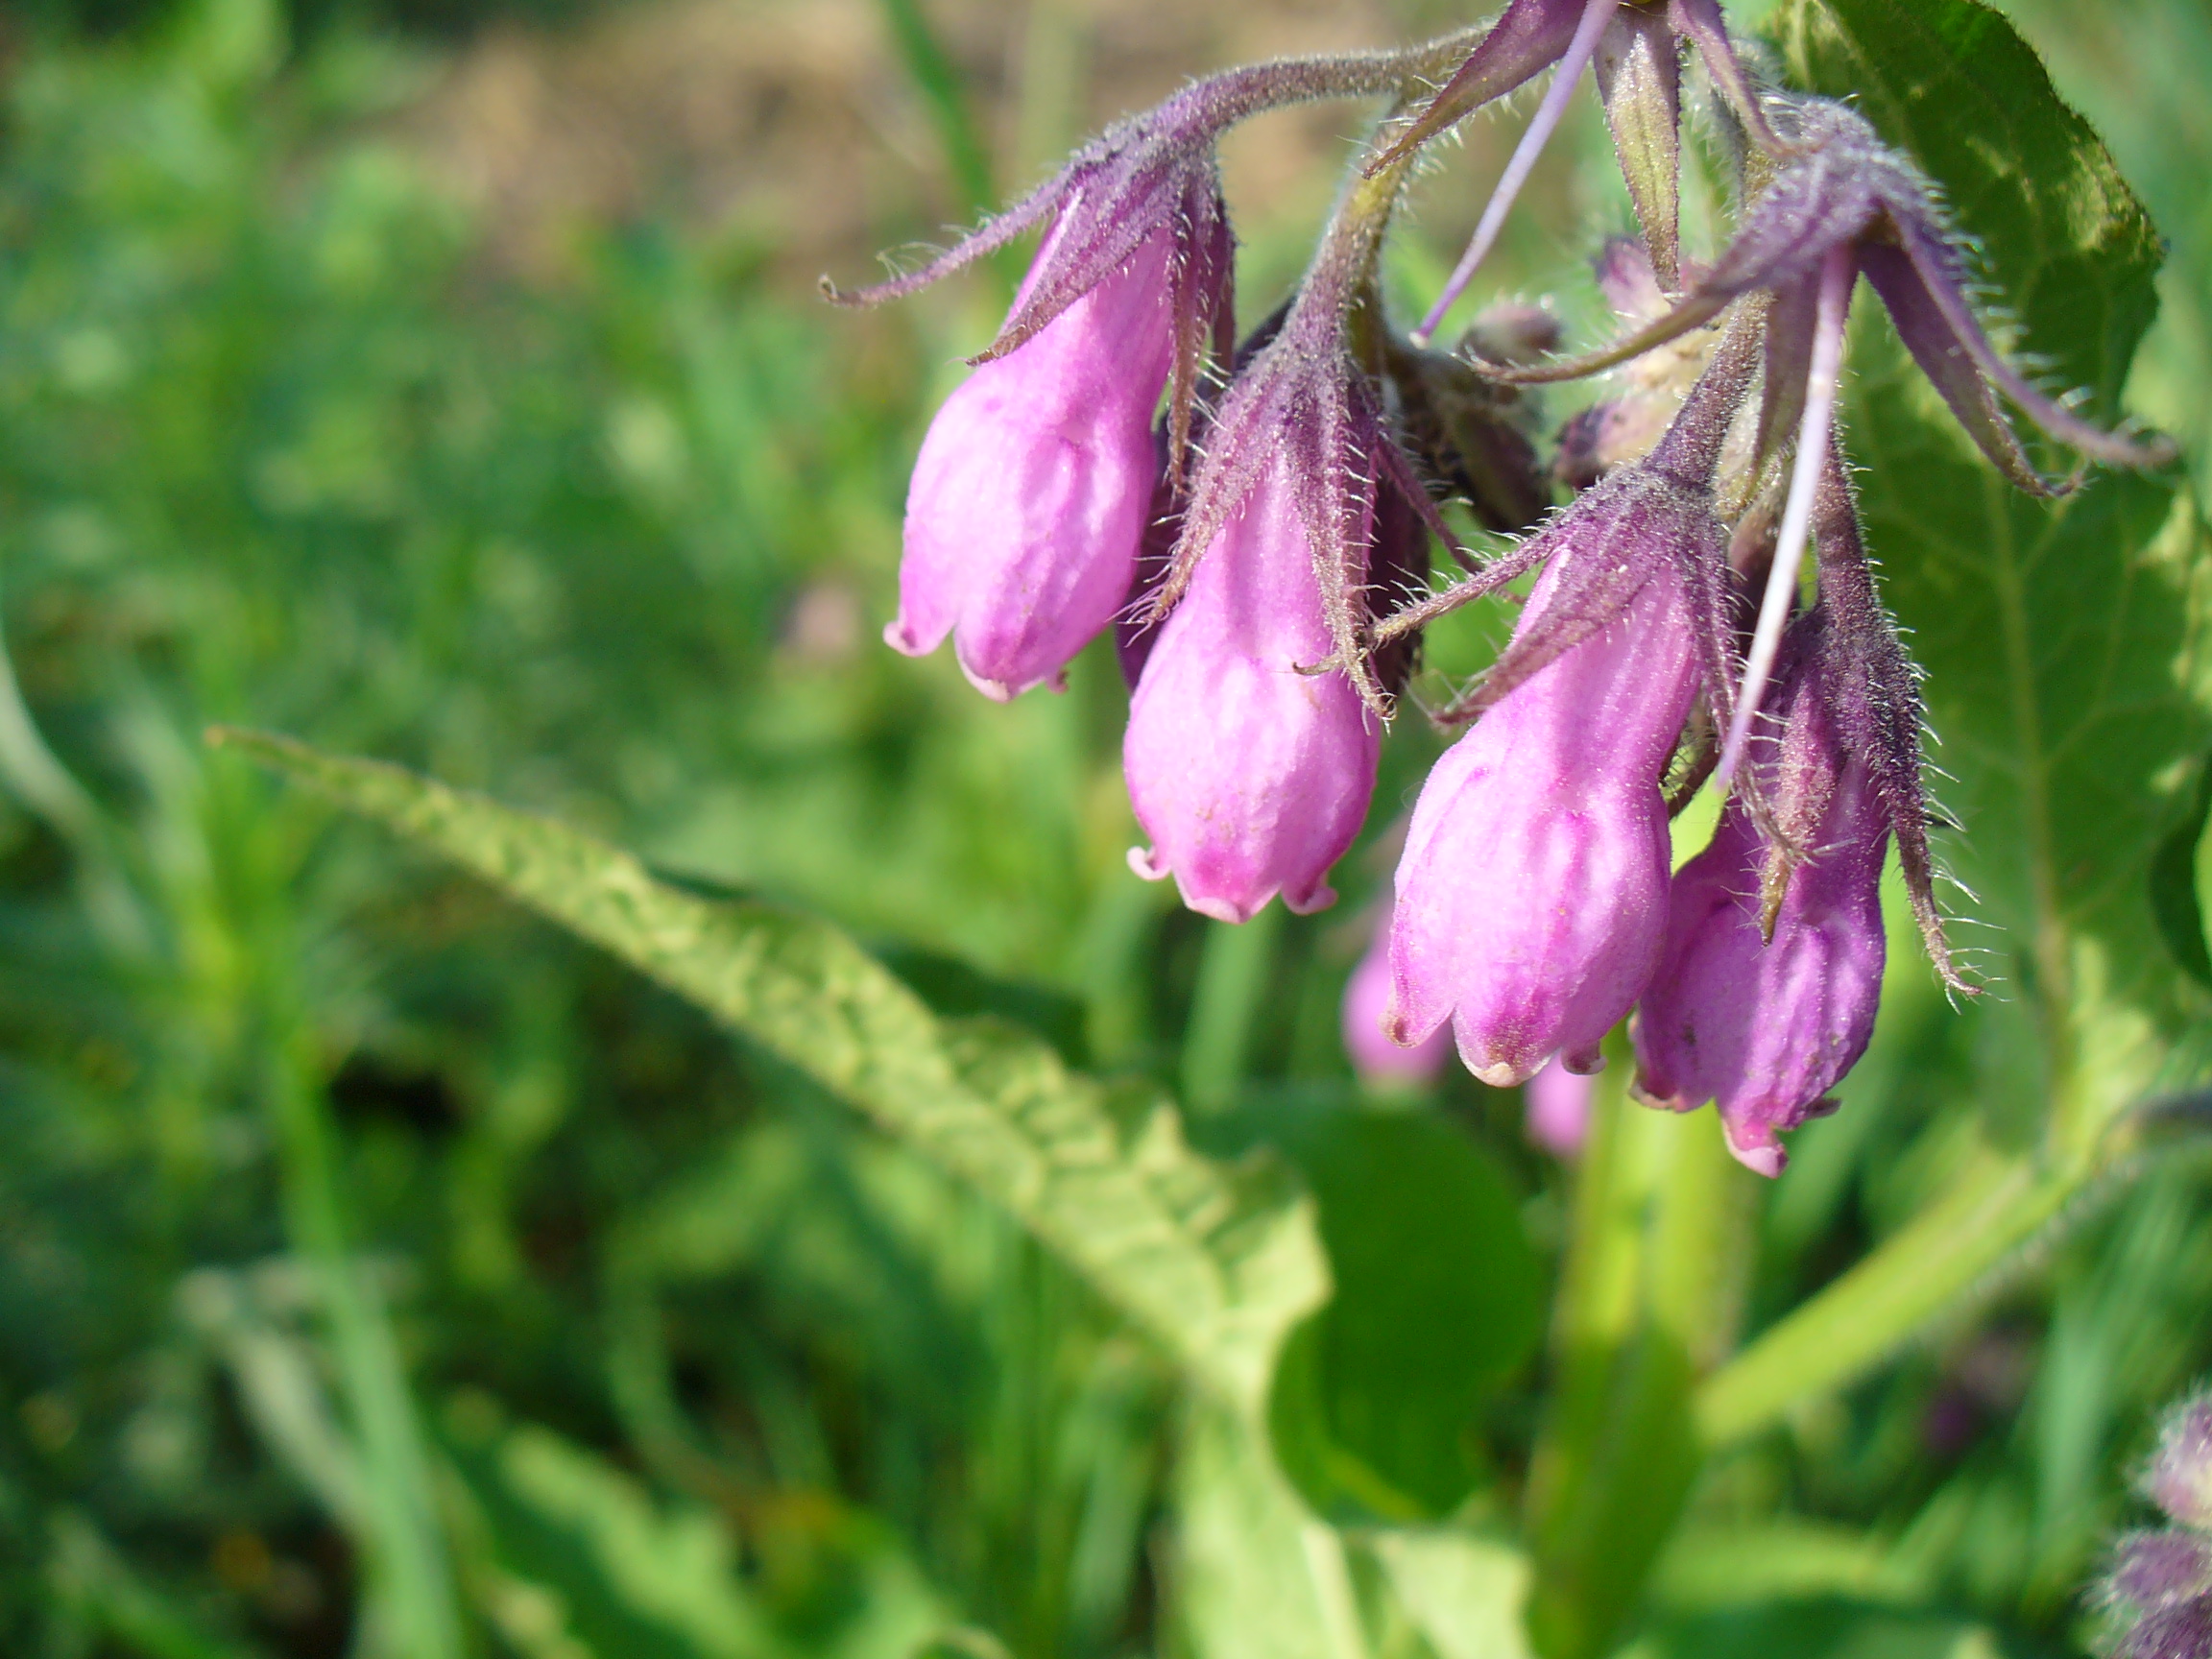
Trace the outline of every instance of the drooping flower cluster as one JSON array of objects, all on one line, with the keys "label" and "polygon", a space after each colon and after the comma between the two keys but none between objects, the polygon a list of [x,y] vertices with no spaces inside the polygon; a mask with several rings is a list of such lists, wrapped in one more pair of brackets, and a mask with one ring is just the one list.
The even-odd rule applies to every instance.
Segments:
[{"label": "drooping flower cluster", "polygon": [[2212,1397],[2200,1395],[2175,1407],[2165,1420],[2158,1448],[2140,1479],[2141,1491],[2175,1524],[2167,1528],[2128,1531],[2118,1540],[2096,1596],[2110,1621],[2111,1638],[2103,1648],[2114,1659],[2212,1659]]},{"label": "drooping flower cluster", "polygon": [[[1878,600],[1836,426],[1847,311],[1862,275],[1973,440],[2016,485],[2047,493],[1998,397],[2093,462],[2155,465],[2162,448],[2094,428],[2034,388],[1991,345],[1967,299],[1961,257],[1926,180],[1846,106],[1762,91],[1732,48],[1716,0],[1514,0],[1494,25],[1401,53],[1279,61],[1219,75],[1107,132],[1035,194],[917,274],[839,300],[867,302],[907,293],[1041,226],[1042,244],[1002,331],[931,425],[911,484],[894,646],[918,655],[950,637],[968,678],[998,699],[1052,683],[1091,638],[1114,623],[1132,689],[1123,765],[1143,845],[1130,863],[1213,918],[1242,923],[1276,897],[1299,912],[1330,903],[1329,873],[1366,821],[1382,740],[1428,622],[1532,576],[1513,636],[1486,673],[1434,714],[1464,733],[1437,763],[1411,815],[1385,942],[1353,976],[1346,1039],[1363,1071],[1390,1071],[1374,1040],[1399,1044],[1414,1075],[1446,1031],[1474,1073],[1495,1086],[1590,1073],[1630,1012],[1641,1098],[1682,1111],[1715,1100],[1733,1152],[1755,1170],[1780,1171],[1783,1133],[1818,1112],[1869,1041],[1885,958],[1878,882],[1892,845],[1936,971],[1961,992],[1934,898],[1917,675]],[[1494,307],[1448,356],[1428,338],[1485,255],[1584,66],[1593,66],[1643,236],[1607,249],[1600,281],[1631,326],[1614,347],[1565,359],[1547,313]],[[1234,348],[1231,236],[1213,148],[1234,121],[1295,100],[1394,94],[1301,285],[1250,339]],[[1412,159],[1458,120],[1552,67],[1556,73],[1451,280],[1419,328],[1393,333],[1376,284],[1377,255]],[[1684,266],[1676,225],[1684,56],[1701,63],[1746,197],[1732,241],[1708,269]],[[1530,387],[1634,362],[1627,388],[1569,425],[1549,467],[1533,443]],[[1727,796],[1710,847],[1674,871],[1670,820],[1707,782]],[[1485,564],[1459,547],[1438,507],[1456,496],[1487,529],[1535,532]],[[1455,586],[1429,589],[1432,540],[1463,567]],[[1555,482],[1578,493],[1550,517]]]}]

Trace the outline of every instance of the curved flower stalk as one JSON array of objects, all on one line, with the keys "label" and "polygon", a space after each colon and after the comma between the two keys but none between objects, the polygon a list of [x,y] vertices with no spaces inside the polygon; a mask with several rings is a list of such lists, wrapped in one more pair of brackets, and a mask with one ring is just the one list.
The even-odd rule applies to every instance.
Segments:
[{"label": "curved flower stalk", "polygon": [[1487,203],[1468,247],[1412,338],[1423,347],[1494,246],[1505,218],[1560,121],[1583,69],[1594,65],[1607,120],[1655,270],[1670,290],[1678,283],[1679,59],[1685,45],[1695,50],[1736,118],[1768,149],[1779,147],[1730,43],[1717,0],[1514,0],[1473,52],[1369,169],[1371,173],[1401,160],[1470,114],[1555,65],[1553,79]]},{"label": "curved flower stalk", "polygon": [[1994,349],[1969,302],[1963,258],[1927,181],[1908,160],[1883,144],[1863,115],[1828,99],[1773,99],[1774,124],[1790,152],[1723,254],[1666,315],[1595,353],[1531,368],[1501,364],[1494,374],[1508,382],[1540,383],[1585,375],[1628,361],[1714,319],[1737,297],[1762,290],[1772,294],[1760,453],[1766,461],[1794,439],[1795,456],[1760,615],[1717,775],[1726,781],[1743,757],[1788,615],[1809,530],[1839,379],[1848,300],[1861,274],[1882,299],[1909,349],[1978,446],[2015,485],[2047,495],[2071,487],[2040,476],[1998,405],[1999,391],[2048,434],[2093,460],[2125,467],[2163,466],[2175,452],[2164,439],[2141,442],[2095,427],[2039,391]]},{"label": "curved flower stalk", "polygon": [[1663,442],[1645,462],[1614,472],[1522,547],[1513,563],[1545,569],[1506,649],[1465,707],[1481,717],[1433,769],[1417,803],[1398,876],[1391,947],[1393,996],[1384,1029],[1409,1046],[1450,1021],[1464,1063],[1484,1082],[1506,1087],[1531,1078],[1556,1055],[1571,1072],[1598,1070],[1601,1039],[1642,995],[1657,963],[1666,921],[1670,840],[1661,781],[1701,684],[1725,684],[1725,533],[1710,493],[1726,430],[1753,373],[1755,334],[1741,327],[1724,344]]}]

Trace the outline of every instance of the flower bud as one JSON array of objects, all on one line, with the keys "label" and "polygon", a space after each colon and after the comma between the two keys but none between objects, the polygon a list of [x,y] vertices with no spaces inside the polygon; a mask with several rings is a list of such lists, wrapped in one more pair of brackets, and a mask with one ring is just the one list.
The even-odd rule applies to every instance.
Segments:
[{"label": "flower bud", "polygon": [[2176,1523],[2212,1531],[2212,1394],[2189,1400],[2174,1409],[2162,1427],[2158,1448],[2143,1476],[2145,1493]]},{"label": "flower bud", "polygon": [[[1344,673],[1302,673],[1335,650],[1289,463],[1279,459],[1265,471],[1195,565],[1188,589],[1161,625],[1131,704],[1124,747],[1125,772],[1134,812],[1155,845],[1131,853],[1132,867],[1149,879],[1173,875],[1189,907],[1227,922],[1247,921],[1279,892],[1292,911],[1309,912],[1334,902],[1325,877],[1359,830],[1372,793],[1382,728]],[[1357,542],[1373,541],[1374,500],[1371,484],[1347,504],[1357,520]]]},{"label": "flower bud", "polygon": [[2117,1642],[2112,1650],[2115,1659],[2212,1659],[2212,1595],[2202,1595],[2152,1611]]},{"label": "flower bud", "polygon": [[2212,1592],[2212,1543],[2193,1532],[2169,1528],[2129,1532],[2117,1541],[2107,1574],[2099,1588],[2099,1598],[2108,1604],[2146,1612]]},{"label": "flower bud", "polygon": [[1384,1034],[1382,1023],[1391,992],[1387,946],[1389,910],[1379,910],[1380,928],[1348,980],[1341,1006],[1342,1035],[1348,1056],[1360,1078],[1369,1085],[1431,1082],[1451,1055],[1451,1042],[1441,1029],[1411,1047],[1401,1046]]},{"label": "flower bud", "polygon": [[1571,1158],[1579,1153],[1587,1136],[1595,1086],[1589,1075],[1568,1070],[1555,1059],[1524,1085],[1525,1129],[1530,1142],[1558,1157]]},{"label": "flower bud", "polygon": [[[1570,1072],[1598,1070],[1601,1038],[1638,998],[1656,962],[1666,916],[1669,832],[1659,781],[1698,685],[1693,638],[1679,583],[1664,569],[1653,573],[1611,619],[1510,689],[1436,765],[1418,799],[1397,879],[1398,902],[1391,941],[1393,1001],[1385,1028],[1401,1043],[1419,1042],[1450,1019],[1463,1061],[1483,1081],[1502,1087],[1525,1082],[1557,1053]],[[1574,555],[1566,551],[1546,568],[1515,637],[1539,626]]]},{"label": "flower bud", "polygon": [[[1071,302],[1016,350],[981,364],[947,400],[924,440],[908,493],[899,616],[885,631],[886,642],[908,655],[926,655],[951,634],[961,668],[978,688],[1000,701],[1059,676],[1067,663],[1120,609],[1131,588],[1157,476],[1151,424],[1175,348],[1168,294],[1172,244],[1164,233],[1143,243],[1124,267]],[[1037,267],[1046,266],[1053,239],[1048,237]]]}]

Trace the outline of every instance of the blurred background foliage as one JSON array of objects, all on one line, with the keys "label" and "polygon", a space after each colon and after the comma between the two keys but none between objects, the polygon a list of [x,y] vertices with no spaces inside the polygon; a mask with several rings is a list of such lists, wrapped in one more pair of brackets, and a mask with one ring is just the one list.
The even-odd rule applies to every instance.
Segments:
[{"label": "blurred background foliage", "polygon": [[[1005,298],[989,273],[883,315],[827,314],[810,291],[1032,176],[1095,122],[1235,57],[1387,39],[1457,20],[1446,5],[787,0],[29,0],[0,17],[0,1649],[27,1654],[1030,1654],[1187,1652],[1206,1616],[1166,1549],[1175,1466],[1223,1455],[1180,1414],[1166,1365],[1012,1224],[700,1014],[463,878],[201,746],[209,721],[242,721],[398,760],[600,831],[704,891],[759,893],[833,915],[940,1010],[1012,1017],[1079,1062],[1176,1084],[1219,1147],[1273,1139],[1312,1179],[1337,1280],[1385,1307],[1407,1249],[1488,1265],[1452,1324],[1384,1368],[1455,1379],[1418,1421],[1376,1424],[1355,1361],[1335,1364],[1325,1443],[1279,1442],[1306,1492],[1388,1521],[1509,1508],[1534,1424],[1536,1313],[1562,1239],[1562,1173],[1523,1144],[1517,1103],[1454,1071],[1413,1117],[1360,1113],[1334,1014],[1388,856],[1356,851],[1334,913],[1213,929],[1127,875],[1113,661],[1087,654],[1067,695],[988,706],[950,667],[884,652],[905,469],[927,414]],[[1654,1590],[1653,1653],[2064,1651],[2150,1409],[2212,1360],[2212,1177],[2174,1160],[1880,1374],[1712,1467]],[[2097,121],[2172,243],[2135,402],[2206,464],[2212,370],[2211,19],[2197,0],[2012,1],[2062,90]],[[1770,1196],[1749,1319],[1769,1319],[1896,1227],[2015,1067],[1999,1022],[1951,1009],[1902,950],[1877,1047]],[[1281,293],[1332,190],[1345,111],[1268,116],[1230,146],[1248,313]],[[1591,314],[1584,256],[1625,219],[1588,108],[1500,255],[1499,284]],[[1492,123],[1420,195],[1420,242],[1454,246],[1512,132]],[[1409,799],[1433,742],[1409,720],[1391,740],[1381,802]],[[1357,1332],[1312,1327],[1291,1345],[1292,1384],[1332,1347],[1374,1358]],[[1439,673],[1480,661],[1475,632],[1434,642]],[[1420,1168],[1419,1191],[1345,1172]]]}]

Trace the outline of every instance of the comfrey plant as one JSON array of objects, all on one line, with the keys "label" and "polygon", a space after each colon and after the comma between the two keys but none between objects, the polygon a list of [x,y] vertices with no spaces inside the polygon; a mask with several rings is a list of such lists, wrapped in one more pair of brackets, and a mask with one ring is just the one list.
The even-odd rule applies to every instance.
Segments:
[{"label": "comfrey plant", "polygon": [[[1870,1039],[1886,951],[1878,885],[1892,845],[1935,972],[1965,995],[1936,901],[1918,675],[1883,606],[1864,547],[1837,414],[1850,301],[1863,275],[1916,362],[1983,453],[2019,488],[2059,493],[2007,418],[2005,402],[2089,463],[2144,468],[2168,458],[2164,444],[2101,431],[2039,390],[1992,342],[1970,297],[1965,256],[1929,182],[1849,107],[1766,88],[1710,0],[1515,0],[1493,24],[1398,53],[1281,60],[1209,78],[1106,132],[1023,202],[913,275],[833,299],[862,304],[908,294],[1039,226],[1044,238],[1004,327],[926,438],[910,491],[894,647],[921,654],[950,637],[968,678],[999,699],[1050,683],[1095,634],[1118,621],[1133,691],[1123,757],[1145,878],[1173,878],[1191,908],[1235,924],[1277,898],[1300,912],[1332,902],[1329,874],[1367,817],[1381,742],[1428,623],[1532,578],[1513,637],[1487,671],[1432,713],[1458,736],[1420,793],[1398,868],[1386,941],[1353,980],[1347,1039],[1363,1071],[1386,1072],[1376,1040],[1401,1046],[1417,1074],[1447,1029],[1467,1068],[1493,1086],[1599,1070],[1607,1034],[1631,1015],[1640,1098],[1681,1111],[1715,1101],[1735,1157],[1768,1176],[1784,1167],[1783,1133],[1819,1112]],[[1607,248],[1600,283],[1630,325],[1615,345],[1566,358],[1545,313],[1496,307],[1447,355],[1430,340],[1486,255],[1585,67],[1592,67],[1642,235]],[[1232,241],[1214,159],[1219,134],[1250,114],[1302,100],[1394,97],[1357,162],[1299,289],[1240,349],[1233,345]],[[1457,267],[1418,327],[1394,331],[1376,282],[1379,252],[1414,162],[1459,122],[1551,69],[1554,74]],[[1684,258],[1678,212],[1686,66],[1695,68],[1739,204],[1732,235],[1709,265]],[[1623,392],[1570,422],[1549,466],[1535,446],[1528,388],[1627,366]],[[1673,873],[1669,821],[1703,786],[1726,796],[1710,847]],[[1489,529],[1534,532],[1485,563],[1466,552],[1444,515],[1457,501]],[[1429,587],[1432,541],[1461,567],[1452,586]]]}]

